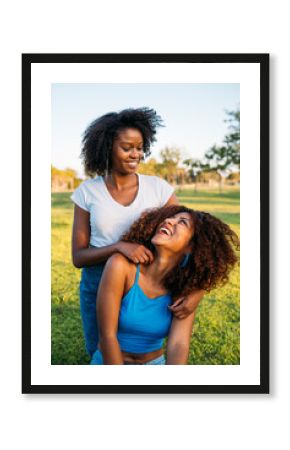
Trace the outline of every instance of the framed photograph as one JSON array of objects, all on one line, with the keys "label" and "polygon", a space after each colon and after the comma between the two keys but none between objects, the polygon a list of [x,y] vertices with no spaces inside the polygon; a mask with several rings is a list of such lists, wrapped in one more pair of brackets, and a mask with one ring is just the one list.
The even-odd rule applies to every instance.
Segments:
[{"label": "framed photograph", "polygon": [[[22,393],[242,393],[269,393],[269,54],[22,54],[22,67],[22,389]],[[165,365],[165,368],[147,368],[147,365]]]}]

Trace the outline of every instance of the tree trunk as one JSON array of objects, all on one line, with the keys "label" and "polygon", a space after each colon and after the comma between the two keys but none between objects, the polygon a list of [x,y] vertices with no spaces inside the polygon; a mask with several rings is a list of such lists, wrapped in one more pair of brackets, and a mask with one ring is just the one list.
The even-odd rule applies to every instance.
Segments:
[{"label": "tree trunk", "polygon": [[219,193],[222,194],[223,192],[223,177],[219,174],[220,179],[219,180]]}]

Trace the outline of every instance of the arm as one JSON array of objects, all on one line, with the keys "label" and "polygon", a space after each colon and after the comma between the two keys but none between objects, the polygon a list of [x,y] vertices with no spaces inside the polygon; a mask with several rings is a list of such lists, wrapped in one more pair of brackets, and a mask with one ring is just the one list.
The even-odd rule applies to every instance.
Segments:
[{"label": "arm", "polygon": [[153,255],[151,251],[142,245],[124,242],[120,241],[111,245],[98,248],[89,248],[90,234],[90,214],[75,204],[74,215],[74,219],[72,239],[72,256],[73,264],[78,268],[94,265],[105,261],[116,252],[120,252],[134,263],[145,263],[153,261]]},{"label": "arm", "polygon": [[184,319],[185,318],[189,315],[195,312],[199,304],[206,292],[205,290],[197,290],[184,297],[182,297],[178,299],[169,307],[172,312],[176,318],[180,319]]},{"label": "arm", "polygon": [[127,277],[129,263],[122,255],[116,254],[109,259],[104,270],[99,287],[97,299],[97,314],[99,327],[100,347],[103,355],[104,363],[110,365],[123,365],[123,359],[117,336],[119,315],[122,298],[124,294]]},{"label": "arm", "polygon": [[174,318],[173,319],[168,339],[167,346],[167,358],[166,365],[186,365],[188,359],[189,347],[195,313],[192,313],[183,320],[181,320]]},{"label": "arm", "polygon": [[90,214],[86,211],[79,207],[80,206],[75,205],[74,212],[74,218],[72,240],[72,255],[73,263],[75,267],[80,268],[84,266],[88,266],[96,264],[102,262],[106,261],[111,255],[117,251],[117,247],[116,244],[100,248],[89,248],[90,234]]},{"label": "arm", "polygon": [[173,193],[167,202],[164,206],[167,206],[175,204],[179,204],[179,202],[177,198],[175,193]]}]

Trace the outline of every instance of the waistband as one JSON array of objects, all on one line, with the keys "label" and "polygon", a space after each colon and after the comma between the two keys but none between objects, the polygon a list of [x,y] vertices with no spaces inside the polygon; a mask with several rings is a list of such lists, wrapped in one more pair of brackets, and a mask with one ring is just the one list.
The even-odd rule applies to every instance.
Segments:
[{"label": "waistband", "polygon": [[[133,363],[125,362],[124,365],[165,365],[166,363],[165,357],[163,353],[162,355],[152,360],[142,364],[143,363]],[[94,354],[90,363],[90,365],[102,365],[104,364],[103,359],[103,357],[101,352],[98,348]]]},{"label": "waistband", "polygon": [[166,364],[166,361],[164,355],[162,355],[152,360],[145,363],[138,363],[124,362],[124,365],[157,365]]}]

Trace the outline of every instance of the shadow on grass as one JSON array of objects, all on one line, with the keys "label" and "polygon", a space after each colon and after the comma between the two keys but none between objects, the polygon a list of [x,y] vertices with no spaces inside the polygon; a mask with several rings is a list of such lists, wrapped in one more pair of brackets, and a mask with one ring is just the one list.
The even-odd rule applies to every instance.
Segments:
[{"label": "shadow on grass", "polygon": [[177,188],[177,192],[176,190],[178,196],[194,198],[213,198],[219,200],[226,199],[239,200],[240,198],[240,191],[229,191],[222,193],[206,191],[200,191],[196,192],[195,190],[184,190],[180,189],[179,191]]},{"label": "shadow on grass", "polygon": [[67,192],[65,193],[52,193],[51,198],[51,204],[52,208],[56,208],[73,209],[73,203],[70,197],[72,194],[71,192]]},{"label": "shadow on grass", "polygon": [[214,215],[224,222],[228,224],[229,225],[240,225],[240,214],[238,213],[227,213],[215,212]]},{"label": "shadow on grass", "polygon": [[[211,211],[209,206],[209,208],[202,208],[202,211],[207,212],[218,218],[229,225],[240,225],[240,213],[221,212],[219,211]],[[187,200],[185,203],[188,205],[190,204],[190,205],[195,203],[194,200],[190,201]]]},{"label": "shadow on grass", "polygon": [[63,228],[67,228],[71,229],[71,223],[63,222],[52,222],[51,224],[51,228],[54,229]]},{"label": "shadow on grass", "polygon": [[234,206],[239,207],[239,201],[237,200],[229,200],[221,198],[217,199],[213,198],[209,198],[201,197],[203,198],[191,197],[191,198],[178,194],[177,196],[181,203],[186,202],[184,203],[192,204],[196,204],[217,205],[224,205],[225,207],[230,206]]}]

